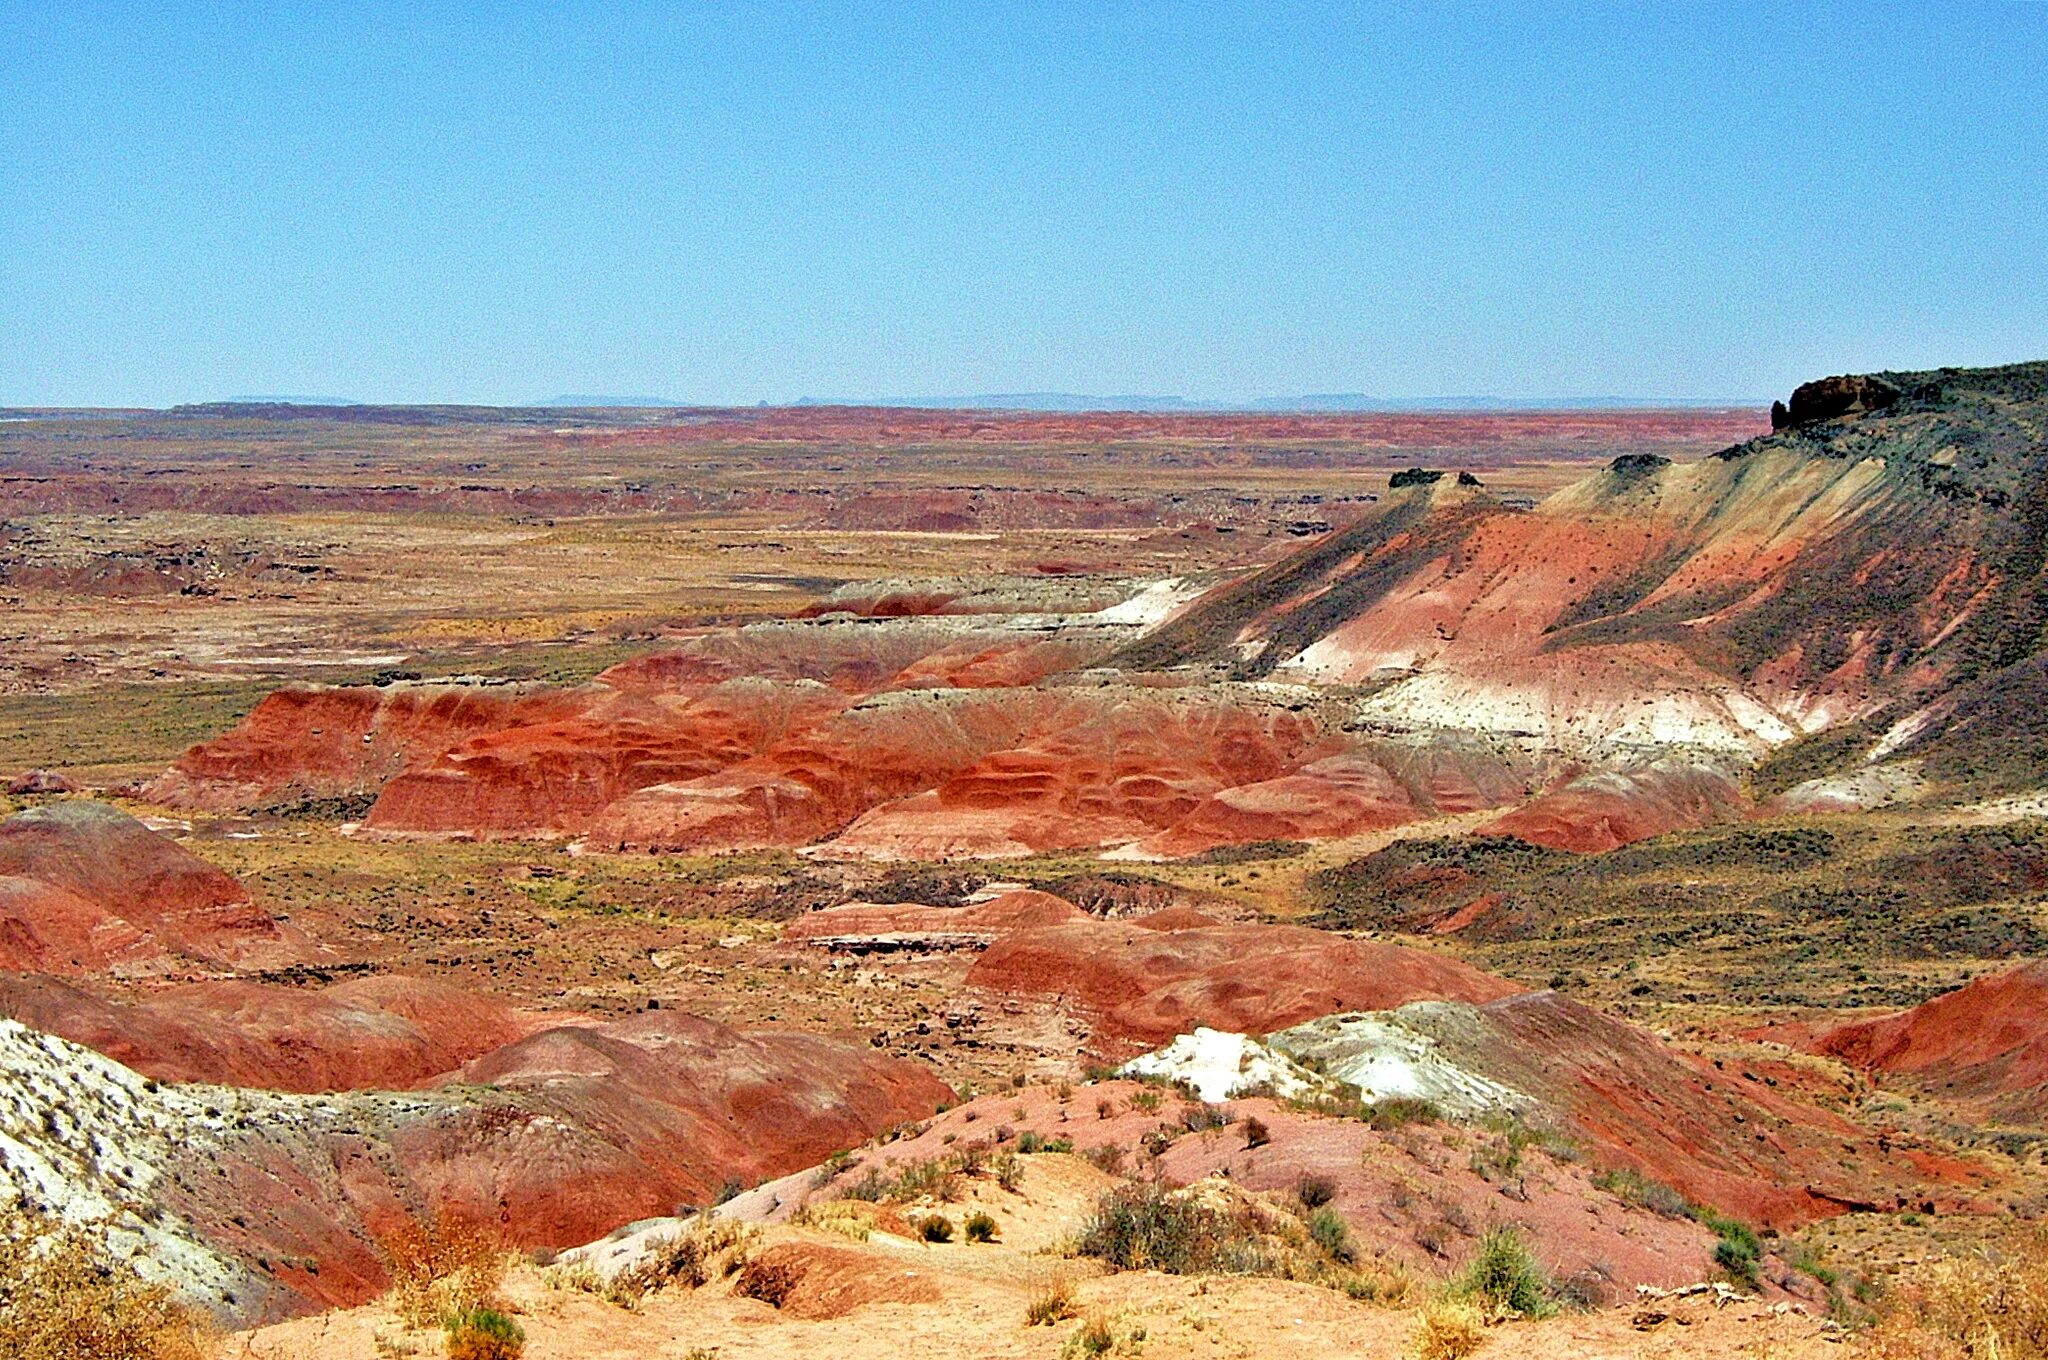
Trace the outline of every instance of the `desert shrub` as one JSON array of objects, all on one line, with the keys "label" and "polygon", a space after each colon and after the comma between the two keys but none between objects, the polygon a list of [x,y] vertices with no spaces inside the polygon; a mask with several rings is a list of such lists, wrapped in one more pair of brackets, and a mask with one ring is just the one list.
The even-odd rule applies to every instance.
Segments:
[{"label": "desert shrub", "polygon": [[1183,1106],[1181,1123],[1190,1132],[1201,1132],[1226,1126],[1229,1122],[1229,1116],[1221,1107],[1203,1102],[1193,1102]]},{"label": "desert shrub", "polygon": [[163,1287],[146,1282],[126,1266],[109,1260],[102,1245],[84,1230],[17,1208],[0,1212],[0,1354],[15,1360],[203,1360],[217,1353],[211,1320],[200,1312],[182,1305]]},{"label": "desert shrub", "polygon": [[1356,1254],[1350,1240],[1348,1227],[1343,1218],[1330,1208],[1324,1207],[1312,1211],[1307,1220],[1307,1228],[1310,1239],[1331,1258],[1340,1263],[1350,1263]]},{"label": "desert shrub", "polygon": [[1245,1147],[1249,1149],[1263,1146],[1270,1142],[1270,1132],[1264,1121],[1256,1117],[1248,1117],[1244,1122]]},{"label": "desert shrub", "polygon": [[518,1360],[524,1351],[525,1341],[523,1330],[506,1314],[486,1307],[449,1315],[444,1324],[447,1360]]},{"label": "desert shrub", "polygon": [[1694,1217],[1694,1208],[1676,1189],[1628,1168],[1596,1173],[1592,1182],[1596,1188],[1603,1190],[1628,1203],[1669,1218]]},{"label": "desert shrub", "polygon": [[1484,1339],[1484,1318],[1471,1304],[1452,1299],[1440,1299],[1427,1304],[1422,1310],[1410,1342],[1410,1353],[1414,1360],[1463,1360],[1478,1350]]},{"label": "desert shrub", "polygon": [[1148,1114],[1157,1113],[1163,1104],[1163,1094],[1155,1089],[1145,1089],[1134,1092],[1129,1099],[1129,1104],[1134,1108]]},{"label": "desert shrub", "polygon": [[630,1304],[650,1293],[672,1285],[693,1289],[702,1285],[707,1278],[706,1251],[707,1235],[699,1230],[668,1235],[648,1243],[640,1259],[614,1275],[603,1292],[613,1303]]},{"label": "desert shrub", "polygon": [[947,1243],[952,1240],[954,1233],[953,1223],[944,1214],[927,1214],[919,1219],[916,1224],[920,1238],[927,1243]]},{"label": "desert shrub", "polygon": [[1337,1192],[1336,1182],[1328,1176],[1317,1174],[1304,1174],[1298,1183],[1296,1193],[1298,1199],[1304,1208],[1312,1210],[1324,1207],[1333,1201]]},{"label": "desert shrub", "polygon": [[1714,1263],[1735,1283],[1753,1290],[1758,1289],[1761,1283],[1762,1242],[1754,1230],[1739,1221],[1707,1209],[1699,1214],[1700,1221],[1719,1238],[1713,1256]]},{"label": "desert shrub", "polygon": [[1127,1155],[1126,1149],[1121,1144],[1104,1144],[1089,1150],[1085,1155],[1089,1162],[1110,1175],[1122,1175]]},{"label": "desert shrub", "polygon": [[993,1166],[996,1182],[1003,1190],[1014,1193],[1018,1191],[1022,1181],[1024,1168],[1021,1160],[1014,1152],[1004,1152],[995,1159]]},{"label": "desert shrub", "polygon": [[1028,1155],[1043,1153],[1057,1153],[1072,1152],[1073,1144],[1071,1139],[1063,1138],[1049,1138],[1035,1131],[1028,1130],[1018,1136],[1016,1150],[1019,1154]]},{"label": "desert shrub", "polygon": [[1429,1100],[1417,1097],[1388,1097],[1365,1105],[1360,1116],[1375,1129],[1385,1131],[1415,1123],[1433,1123],[1442,1121],[1442,1112],[1436,1104]]},{"label": "desert shrub", "polygon": [[1865,1341],[1864,1354],[1874,1360],[2048,1360],[2048,1229],[2036,1227],[1989,1248],[1920,1265],[1902,1274],[1890,1291],[1877,1324]]},{"label": "desert shrub", "polygon": [[995,1219],[984,1211],[975,1211],[968,1216],[964,1223],[964,1230],[967,1241],[977,1243],[991,1243],[999,1238],[999,1228]]},{"label": "desert shrub", "polygon": [[733,1284],[733,1292],[739,1295],[760,1300],[780,1309],[802,1279],[803,1269],[799,1261],[763,1255],[750,1260],[740,1270]]},{"label": "desert shrub", "polygon": [[410,1220],[378,1241],[392,1279],[390,1298],[395,1312],[410,1327],[432,1327],[450,1315],[462,1315],[502,1307],[500,1292],[511,1255],[501,1231],[494,1225],[436,1216],[423,1220]]},{"label": "desert shrub", "polygon": [[1453,1294],[1497,1314],[1542,1318],[1556,1312],[1549,1283],[1517,1228],[1505,1225],[1490,1229],[1481,1237],[1476,1253],[1453,1286]]},{"label": "desert shrub", "polygon": [[875,1212],[862,1202],[853,1200],[833,1200],[815,1204],[807,1204],[793,1216],[792,1222],[798,1225],[836,1233],[856,1241],[867,1241],[873,1229]]},{"label": "desert shrub", "polygon": [[1078,1357],[1094,1357],[1108,1354],[1116,1345],[1116,1335],[1106,1315],[1097,1312],[1090,1315],[1061,1348],[1062,1360],[1073,1360]]},{"label": "desert shrub", "polygon": [[1074,1316],[1076,1311],[1072,1281],[1064,1271],[1056,1271],[1042,1289],[1033,1296],[1026,1310],[1026,1326],[1049,1325]]},{"label": "desert shrub", "polygon": [[1256,1229],[1183,1193],[1177,1193],[1153,1183],[1130,1183],[1106,1193],[1085,1225],[1076,1246],[1078,1254],[1098,1258],[1121,1270],[1153,1269],[1169,1274],[1258,1273],[1268,1264]]}]

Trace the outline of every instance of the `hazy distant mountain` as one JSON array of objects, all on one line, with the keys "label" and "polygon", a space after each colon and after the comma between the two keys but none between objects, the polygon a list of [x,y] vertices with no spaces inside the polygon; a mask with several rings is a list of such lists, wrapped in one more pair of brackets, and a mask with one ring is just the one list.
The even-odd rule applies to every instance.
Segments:
[{"label": "hazy distant mountain", "polygon": [[568,394],[530,402],[531,407],[548,408],[560,407],[579,408],[685,408],[705,404],[659,397],[580,394]]},{"label": "hazy distant mountain", "polygon": [[333,407],[362,405],[356,399],[328,396],[292,395],[245,395],[228,397],[215,404],[258,405],[288,405]]}]

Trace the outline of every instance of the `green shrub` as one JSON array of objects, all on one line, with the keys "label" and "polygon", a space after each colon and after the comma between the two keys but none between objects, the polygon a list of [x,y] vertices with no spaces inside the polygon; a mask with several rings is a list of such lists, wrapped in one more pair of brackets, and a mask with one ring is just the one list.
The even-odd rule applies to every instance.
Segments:
[{"label": "green shrub", "polygon": [[1713,1211],[1701,1211],[1700,1221],[1717,1235],[1718,1240],[1713,1256],[1715,1264],[1737,1284],[1756,1291],[1761,1285],[1762,1242],[1754,1230],[1744,1223]]},{"label": "green shrub", "polygon": [[917,1227],[920,1238],[928,1243],[947,1243],[952,1240],[954,1233],[952,1222],[943,1214],[928,1214],[918,1220]]},{"label": "green shrub", "polygon": [[996,1241],[999,1236],[999,1227],[994,1218],[985,1212],[977,1210],[965,1218],[964,1229],[966,1238],[969,1242],[988,1243]]},{"label": "green shrub", "polygon": [[1508,1224],[1490,1229],[1481,1237],[1476,1253],[1454,1286],[1453,1293],[1481,1304],[1493,1312],[1543,1318],[1556,1312],[1549,1283],[1527,1246],[1519,1229]]},{"label": "green shrub", "polygon": [[1122,1270],[1157,1270],[1167,1274],[1257,1273],[1268,1265],[1257,1233],[1232,1217],[1154,1183],[1130,1183],[1105,1194],[1083,1229],[1076,1248],[1079,1255],[1094,1257]]},{"label": "green shrub", "polygon": [[445,1324],[447,1360],[517,1360],[524,1352],[525,1336],[518,1324],[502,1312],[487,1308],[475,1308],[449,1317]]},{"label": "green shrub", "polygon": [[1336,1262],[1349,1264],[1355,1257],[1346,1222],[1332,1209],[1325,1207],[1314,1210],[1307,1219],[1307,1226],[1310,1239]]},{"label": "green shrub", "polygon": [[1333,1179],[1325,1175],[1305,1174],[1297,1184],[1297,1197],[1304,1208],[1314,1210],[1330,1204],[1336,1196],[1337,1188]]}]

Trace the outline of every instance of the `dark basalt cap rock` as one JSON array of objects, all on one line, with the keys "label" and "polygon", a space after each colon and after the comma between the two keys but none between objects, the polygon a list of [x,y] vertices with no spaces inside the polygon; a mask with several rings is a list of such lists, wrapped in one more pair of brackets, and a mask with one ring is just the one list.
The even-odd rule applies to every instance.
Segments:
[{"label": "dark basalt cap rock", "polygon": [[1440,481],[1445,474],[1440,470],[1430,470],[1417,467],[1396,472],[1390,477],[1389,484],[1390,489],[1399,489],[1410,486],[1430,485]]},{"label": "dark basalt cap rock", "polygon": [[1803,384],[1794,390],[1789,405],[1774,402],[1772,409],[1772,427],[1778,429],[1833,419],[1843,416],[1885,409],[1899,400],[1902,394],[1899,389],[1878,378],[1861,375],[1844,375],[1829,377]]},{"label": "dark basalt cap rock", "polygon": [[1630,453],[1618,456],[1610,462],[1608,470],[1626,476],[1641,476],[1671,464],[1670,458],[1650,453]]}]

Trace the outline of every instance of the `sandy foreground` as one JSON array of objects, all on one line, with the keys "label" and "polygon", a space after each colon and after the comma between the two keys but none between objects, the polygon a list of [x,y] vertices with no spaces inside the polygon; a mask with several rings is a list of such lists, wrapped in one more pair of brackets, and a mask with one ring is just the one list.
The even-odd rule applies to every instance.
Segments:
[{"label": "sandy foreground", "polygon": [[[505,1287],[527,1336],[527,1360],[688,1360],[817,1357],[851,1360],[909,1357],[1057,1357],[1087,1321],[1103,1319],[1117,1338],[1112,1354],[1160,1359],[1292,1356],[1400,1357],[1411,1353],[1419,1309],[1354,1301],[1330,1289],[1288,1281],[1234,1277],[1186,1278],[1143,1272],[1103,1275],[1086,1264],[997,1246],[925,1245],[879,1233],[859,1244],[829,1234],[777,1228],[761,1241],[805,1260],[807,1285],[781,1309],[732,1293],[729,1281],[651,1295],[632,1311],[585,1292],[550,1285],[534,1268],[520,1267]],[[1782,1360],[1845,1353],[1837,1329],[1793,1307],[1698,1295],[1492,1327],[1478,1354],[1503,1360],[1711,1357]],[[233,1337],[227,1353],[236,1360],[296,1360],[442,1354],[439,1334],[407,1330],[388,1307],[379,1304],[297,1320]],[[1062,1273],[1070,1280],[1079,1317],[1045,1327],[1026,1324],[1027,1305]]]}]

